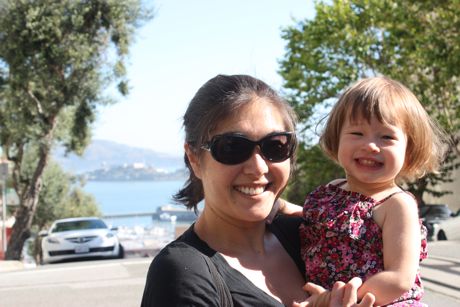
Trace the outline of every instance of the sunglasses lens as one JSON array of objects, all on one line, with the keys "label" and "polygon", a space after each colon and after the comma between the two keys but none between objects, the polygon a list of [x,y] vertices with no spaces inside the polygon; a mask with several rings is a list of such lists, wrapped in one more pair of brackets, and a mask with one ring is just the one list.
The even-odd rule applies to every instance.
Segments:
[{"label": "sunglasses lens", "polygon": [[233,165],[241,163],[250,158],[254,151],[256,145],[260,145],[262,157],[271,162],[281,162],[291,157],[295,146],[295,142],[291,133],[276,133],[267,136],[259,141],[258,142],[252,141],[243,136],[231,134],[223,135],[219,135],[213,138],[209,147],[215,160],[221,163],[229,165]]},{"label": "sunglasses lens", "polygon": [[251,141],[243,137],[239,136],[226,135],[222,135],[214,140],[211,147],[211,152],[215,160],[221,163],[231,165],[240,163],[246,160],[250,157],[255,146]]},{"label": "sunglasses lens", "polygon": [[279,162],[283,161],[287,159],[291,156],[292,150],[291,135],[283,134],[279,134],[277,135],[269,136],[261,142],[261,149],[262,153],[266,159],[272,162]]}]

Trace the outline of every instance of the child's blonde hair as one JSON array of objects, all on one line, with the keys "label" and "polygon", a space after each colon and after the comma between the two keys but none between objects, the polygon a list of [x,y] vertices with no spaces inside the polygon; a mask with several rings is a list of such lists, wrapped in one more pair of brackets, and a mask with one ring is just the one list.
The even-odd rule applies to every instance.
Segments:
[{"label": "child's blonde hair", "polygon": [[341,130],[348,116],[352,122],[365,118],[369,123],[373,117],[381,123],[395,125],[401,127],[407,136],[407,145],[404,165],[397,178],[409,180],[422,177],[428,173],[437,172],[444,157],[446,140],[445,134],[431,118],[411,91],[399,82],[385,77],[373,77],[360,80],[345,91],[331,111],[324,130],[320,138],[320,144],[325,153],[336,162],[339,162],[337,157]]}]

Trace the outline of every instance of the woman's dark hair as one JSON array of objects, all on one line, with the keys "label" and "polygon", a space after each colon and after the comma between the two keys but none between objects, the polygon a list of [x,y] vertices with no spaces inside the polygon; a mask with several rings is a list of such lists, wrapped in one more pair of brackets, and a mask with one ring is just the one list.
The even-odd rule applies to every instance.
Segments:
[{"label": "woman's dark hair", "polygon": [[[183,118],[183,124],[185,132],[185,141],[189,146],[192,151],[199,155],[201,145],[208,141],[219,122],[235,114],[242,107],[258,98],[262,98],[274,104],[284,116],[285,124],[287,131],[295,131],[296,119],[295,113],[285,100],[280,97],[272,88],[262,81],[247,75],[218,75],[205,83],[197,92],[190,102]],[[204,197],[204,192],[202,183],[200,179],[196,177],[186,154],[184,156],[185,164],[189,171],[189,177],[184,186],[173,198],[176,202],[184,204],[187,208],[197,210],[197,205]]]}]

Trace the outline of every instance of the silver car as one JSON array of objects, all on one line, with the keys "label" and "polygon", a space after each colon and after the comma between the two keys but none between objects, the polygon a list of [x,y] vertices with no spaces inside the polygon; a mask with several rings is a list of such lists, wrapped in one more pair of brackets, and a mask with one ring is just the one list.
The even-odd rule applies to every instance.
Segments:
[{"label": "silver car", "polygon": [[457,212],[457,215],[447,220],[443,221],[440,223],[435,225],[435,231],[434,229],[435,234],[435,238],[438,240],[460,240],[460,214],[459,216]]},{"label": "silver car", "polygon": [[72,218],[56,220],[47,232],[41,232],[42,262],[47,263],[77,258],[100,257],[121,258],[123,255],[123,250],[115,232],[107,226],[105,222],[99,218],[95,217],[80,217],[78,218]]}]

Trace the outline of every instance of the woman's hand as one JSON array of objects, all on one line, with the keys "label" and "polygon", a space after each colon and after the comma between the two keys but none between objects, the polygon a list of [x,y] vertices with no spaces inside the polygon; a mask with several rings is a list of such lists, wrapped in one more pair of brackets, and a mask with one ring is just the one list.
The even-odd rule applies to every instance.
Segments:
[{"label": "woman's hand", "polygon": [[330,292],[315,284],[312,283],[308,283],[302,288],[312,295],[305,301],[301,303],[293,303],[292,307],[372,307],[375,301],[375,297],[371,293],[367,293],[358,304],[357,291],[363,281],[359,278],[355,277],[347,283],[340,282],[336,282]]},{"label": "woman's hand", "polygon": [[370,293],[366,293],[361,301],[358,304],[358,296],[357,298],[358,288],[362,285],[362,281],[359,277],[355,277],[345,284],[346,283],[340,282],[335,283],[331,292],[331,296],[330,303],[329,307],[372,307],[375,301],[374,295]]}]

